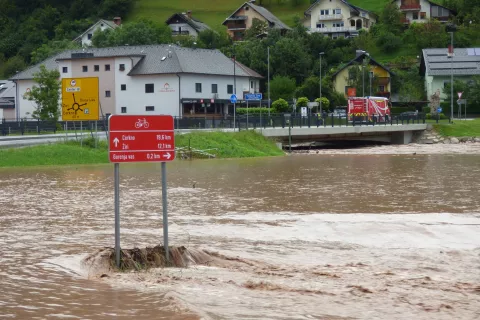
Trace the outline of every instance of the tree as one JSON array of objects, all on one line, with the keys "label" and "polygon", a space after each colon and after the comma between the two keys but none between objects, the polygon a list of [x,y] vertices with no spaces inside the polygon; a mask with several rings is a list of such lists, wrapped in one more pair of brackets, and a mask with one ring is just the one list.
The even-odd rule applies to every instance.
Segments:
[{"label": "tree", "polygon": [[36,119],[45,120],[52,120],[57,121],[60,115],[59,102],[60,98],[61,84],[59,80],[60,74],[58,70],[47,70],[45,66],[41,64],[40,71],[34,74],[34,80],[37,84],[32,87],[30,92],[25,95],[27,99],[36,103],[36,108],[33,113],[33,117]]},{"label": "tree", "polygon": [[212,49],[219,49],[223,47],[227,46],[230,44],[230,40],[227,33],[225,32],[219,33],[215,31],[210,29],[206,29],[198,33],[197,39],[203,48]]},{"label": "tree", "polygon": [[297,99],[296,103],[297,111],[301,111],[299,110],[303,107],[307,107],[309,102],[310,102],[308,98],[306,97],[301,97]]},{"label": "tree", "polygon": [[296,87],[295,80],[291,78],[284,76],[280,76],[276,75],[270,82],[270,94],[272,100],[276,100],[281,98],[289,100],[293,98]]},{"label": "tree", "polygon": [[[318,109],[319,111],[320,105],[320,99],[322,102],[321,107],[322,105],[322,110],[328,111],[330,106],[330,101],[325,97],[315,99],[315,102],[319,103]],[[312,108],[312,112],[314,112],[317,110],[313,110]]]},{"label": "tree", "polygon": [[268,28],[268,23],[257,18],[253,18],[251,27],[245,32],[245,38],[246,40],[258,38],[256,37],[267,32]]},{"label": "tree", "polygon": [[389,2],[382,11],[380,15],[380,22],[388,28],[385,28],[395,35],[400,35],[403,29],[403,25],[402,24],[401,19],[403,15],[399,8],[395,2]]},{"label": "tree", "polygon": [[31,53],[31,62],[35,64],[40,62],[55,54],[56,54],[68,49],[76,49],[81,48],[79,44],[70,40],[52,40],[38,48]]},{"label": "tree", "polygon": [[311,58],[306,51],[304,45],[300,42],[294,39],[286,38],[282,38],[275,44],[274,49],[270,51],[271,55],[271,66],[274,73],[279,75],[293,77],[297,83],[302,83],[309,74],[311,69]]},{"label": "tree", "polygon": [[272,103],[272,108],[274,109],[276,113],[284,113],[289,111],[289,106],[287,101],[281,98]]},{"label": "tree", "polygon": [[152,21],[146,19],[142,19],[138,21],[124,24],[121,28],[117,28],[112,31],[108,29],[104,31],[99,31],[95,32],[92,38],[92,44],[97,47],[118,46],[130,45],[128,46],[141,45],[171,43],[172,41],[171,29],[167,26],[157,24]]},{"label": "tree", "polygon": [[25,61],[24,61],[22,57],[18,56],[14,56],[7,60],[5,64],[4,65],[0,65],[0,74],[4,74],[3,75],[4,78],[8,78],[25,69],[26,67]]}]

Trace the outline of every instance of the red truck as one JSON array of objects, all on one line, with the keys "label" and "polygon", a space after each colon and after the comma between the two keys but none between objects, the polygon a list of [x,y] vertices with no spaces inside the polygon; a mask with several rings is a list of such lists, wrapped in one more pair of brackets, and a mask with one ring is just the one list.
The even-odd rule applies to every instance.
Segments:
[{"label": "red truck", "polygon": [[349,121],[353,121],[355,117],[355,121],[370,122],[386,122],[390,121],[391,117],[390,104],[389,99],[384,97],[378,97],[369,96],[365,97],[349,97],[348,100],[347,115]]}]

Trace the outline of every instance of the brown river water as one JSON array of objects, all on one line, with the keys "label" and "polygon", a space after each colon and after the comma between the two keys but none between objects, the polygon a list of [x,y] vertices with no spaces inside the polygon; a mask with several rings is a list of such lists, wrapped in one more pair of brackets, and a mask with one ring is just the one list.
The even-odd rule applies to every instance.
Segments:
[{"label": "brown river water", "polygon": [[[402,319],[480,319],[480,149],[449,146],[439,154],[433,148],[408,146],[368,148],[354,151],[330,150],[317,154],[255,159],[180,161],[168,164],[170,245],[183,245],[192,250],[206,250],[217,261],[209,265],[192,265],[187,268],[152,269],[146,272],[101,275],[81,264],[83,259],[97,250],[114,245],[113,182],[113,165],[0,169],[0,319]],[[160,166],[151,164],[143,165],[121,165],[121,243],[124,248],[152,246],[162,243]]]}]

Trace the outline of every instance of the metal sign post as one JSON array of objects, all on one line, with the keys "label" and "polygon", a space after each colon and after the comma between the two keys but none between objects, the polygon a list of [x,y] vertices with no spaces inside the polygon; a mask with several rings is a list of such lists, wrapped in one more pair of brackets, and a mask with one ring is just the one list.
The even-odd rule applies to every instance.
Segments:
[{"label": "metal sign post", "polygon": [[253,94],[245,94],[244,97],[247,102],[247,130],[248,128],[248,104],[250,100],[257,101],[259,101],[259,104],[261,108],[261,103],[262,97],[263,99],[262,93],[255,93]]},{"label": "metal sign post", "polygon": [[115,261],[118,268],[120,267],[120,216],[119,163],[130,162],[161,162],[162,186],[163,226],[163,230],[165,254],[166,261],[169,262],[168,234],[167,186],[166,173],[166,163],[175,160],[174,123],[173,117],[165,115],[149,116],[127,115],[112,115],[109,119],[109,160],[114,163],[115,211]]},{"label": "metal sign post", "polygon": [[236,123],[236,110],[237,96],[234,94],[232,94],[230,98],[230,102],[233,103],[234,107],[234,125],[233,127],[235,133]]}]

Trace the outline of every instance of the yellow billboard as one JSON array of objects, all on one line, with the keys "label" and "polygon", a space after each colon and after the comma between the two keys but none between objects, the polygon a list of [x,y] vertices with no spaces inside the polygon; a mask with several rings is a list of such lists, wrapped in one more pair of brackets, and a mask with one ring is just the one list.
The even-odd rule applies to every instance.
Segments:
[{"label": "yellow billboard", "polygon": [[80,121],[99,120],[99,81],[97,77],[87,77],[85,78],[66,78],[62,79],[62,121]]}]

